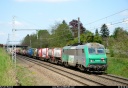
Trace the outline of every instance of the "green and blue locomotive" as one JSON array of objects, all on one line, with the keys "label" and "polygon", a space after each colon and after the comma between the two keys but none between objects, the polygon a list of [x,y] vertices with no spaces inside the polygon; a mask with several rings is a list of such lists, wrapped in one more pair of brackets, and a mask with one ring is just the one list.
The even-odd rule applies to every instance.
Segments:
[{"label": "green and blue locomotive", "polygon": [[62,62],[65,66],[69,67],[68,66],[78,67],[81,70],[85,70],[91,72],[104,72],[107,68],[107,57],[105,51],[105,49],[103,45],[98,43],[87,43],[83,45],[71,46],[67,46],[63,47],[62,54]]}]

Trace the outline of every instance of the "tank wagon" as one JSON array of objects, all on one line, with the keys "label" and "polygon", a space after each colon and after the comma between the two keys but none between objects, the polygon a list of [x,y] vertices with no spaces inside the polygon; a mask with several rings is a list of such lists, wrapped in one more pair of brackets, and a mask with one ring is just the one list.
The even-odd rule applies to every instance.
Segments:
[{"label": "tank wagon", "polygon": [[46,60],[47,61],[49,57],[48,56],[48,48],[39,48],[41,49],[37,49],[37,56],[39,59]]},{"label": "tank wagon", "polygon": [[77,67],[81,70],[84,70],[92,72],[104,72],[107,68],[107,59],[105,51],[104,46],[98,43],[86,43],[85,45],[71,46],[67,46],[63,47],[62,58],[62,62],[66,67],[71,66]]},{"label": "tank wagon", "polygon": [[48,51],[49,61],[54,63],[58,64],[62,62],[61,60],[62,52],[62,48],[51,48],[53,49],[48,49]]}]

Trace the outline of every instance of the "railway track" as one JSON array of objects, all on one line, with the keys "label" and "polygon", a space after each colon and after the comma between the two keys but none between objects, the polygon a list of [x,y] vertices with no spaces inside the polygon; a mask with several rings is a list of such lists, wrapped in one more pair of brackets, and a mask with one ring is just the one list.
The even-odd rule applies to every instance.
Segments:
[{"label": "railway track", "polygon": [[128,81],[123,79],[123,78],[121,79],[115,76],[116,77],[111,77],[108,75],[94,75],[96,74],[91,75],[87,74],[72,70],[67,69],[69,70],[66,69],[68,68],[63,68],[62,66],[58,66],[50,63],[47,63],[43,61],[38,60],[23,56],[19,56],[18,54],[19,57],[24,58],[24,59],[29,61],[31,62],[39,65],[55,72],[62,75],[67,77],[73,80],[77,81],[77,82],[87,86],[94,86],[92,85],[97,86],[107,86],[111,85],[116,86],[121,86],[128,85]]},{"label": "railway track", "polygon": [[43,63],[45,62],[42,63],[42,61],[33,59],[28,57],[20,57],[23,58],[23,59],[36,64],[45,68],[53,71],[68,78],[73,80],[83,85],[84,86],[106,86],[102,84],[89,79],[81,77],[81,76],[71,73],[61,69],[54,67],[54,65],[50,63],[45,63],[47,62]]},{"label": "railway track", "polygon": [[127,85],[128,87],[128,79],[116,76],[109,74],[105,74],[107,75],[96,75],[96,76],[106,79],[110,80],[121,83],[124,85]]}]

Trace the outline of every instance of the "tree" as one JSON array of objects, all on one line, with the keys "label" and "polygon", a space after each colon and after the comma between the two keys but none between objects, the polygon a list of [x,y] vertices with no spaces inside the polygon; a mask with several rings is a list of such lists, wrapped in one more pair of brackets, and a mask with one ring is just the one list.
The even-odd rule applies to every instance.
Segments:
[{"label": "tree", "polygon": [[53,31],[52,29],[52,34],[50,36],[50,47],[62,47],[66,45],[68,41],[72,39],[73,37],[71,31],[69,30],[69,26],[67,24],[65,20],[63,20],[62,23],[56,25],[55,23],[55,26],[51,27],[55,29]]},{"label": "tree", "polygon": [[113,33],[113,37],[116,38],[117,38],[120,32],[124,31],[123,28],[119,27],[115,28],[115,29]]},{"label": "tree", "polygon": [[107,42],[105,43],[105,47],[109,46],[108,45],[108,40],[109,34],[109,30],[106,24],[103,24],[100,31],[103,41]]},{"label": "tree", "polygon": [[102,38],[106,38],[109,37],[109,30],[106,24],[103,24],[101,28],[101,32],[100,30]]},{"label": "tree", "polygon": [[39,30],[38,35],[39,37],[38,41],[39,47],[48,47],[49,46],[48,41],[50,35],[48,31],[46,30]]},{"label": "tree", "polygon": [[98,29],[96,29],[95,34],[97,37],[99,34]]},{"label": "tree", "polygon": [[23,40],[21,44],[21,45],[25,45],[29,46],[30,44],[30,37],[28,33],[27,35]]},{"label": "tree", "polygon": [[[86,29],[85,33],[81,34],[80,37],[80,43],[83,43],[84,44],[88,42],[93,42],[94,41],[93,38],[94,35],[91,31],[87,30]],[[73,40],[68,41],[67,45],[71,45],[75,43],[78,43],[78,37],[75,37],[77,38],[73,38],[75,39]]]},{"label": "tree", "polygon": [[63,19],[62,24],[67,24],[65,20],[64,21]]},{"label": "tree", "polygon": [[[74,20],[74,18],[70,23],[69,21],[69,25],[72,27],[69,29],[72,29],[70,30],[74,32],[74,37],[78,37],[78,20]],[[84,33],[86,29],[84,28],[82,23],[80,21],[80,34]]]},{"label": "tree", "polygon": [[117,27],[117,29],[116,27],[113,33],[113,41],[111,45],[113,50],[114,50],[114,54],[115,52],[116,56],[123,57],[128,57],[128,32],[122,28],[121,27]]}]

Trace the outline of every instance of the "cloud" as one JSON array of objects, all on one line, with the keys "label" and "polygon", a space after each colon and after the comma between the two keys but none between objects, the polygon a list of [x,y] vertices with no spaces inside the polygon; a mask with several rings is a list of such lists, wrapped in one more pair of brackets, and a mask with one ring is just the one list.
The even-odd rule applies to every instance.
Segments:
[{"label": "cloud", "polygon": [[53,3],[64,2],[73,1],[71,0],[16,0],[14,1],[21,2],[46,2]]}]

